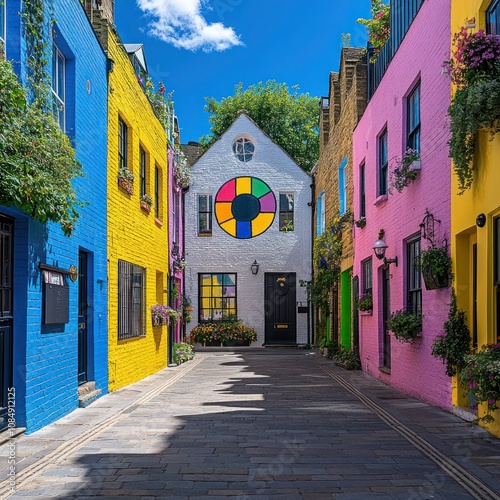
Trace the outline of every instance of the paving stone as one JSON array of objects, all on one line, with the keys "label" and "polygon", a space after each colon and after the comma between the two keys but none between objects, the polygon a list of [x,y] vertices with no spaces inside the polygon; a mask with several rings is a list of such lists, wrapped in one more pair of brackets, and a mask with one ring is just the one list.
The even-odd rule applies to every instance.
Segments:
[{"label": "paving stone", "polygon": [[[90,407],[74,413],[34,434],[15,439],[20,459],[17,470],[30,471],[32,466],[42,466],[41,474],[23,481],[14,498],[114,498],[171,499],[210,498],[311,500],[332,499],[411,498],[412,491],[420,498],[445,498],[461,500],[472,496],[437,465],[320,368],[325,366],[377,403],[406,426],[489,485],[493,490],[500,491],[500,442],[481,429],[473,428],[452,415],[406,396],[360,372],[345,372],[311,351],[251,349],[232,353],[202,353],[203,361],[188,371],[186,363],[174,371],[167,369],[134,385],[101,398]],[[90,429],[69,457],[56,455],[64,450],[66,440]],[[174,375],[182,374],[186,373],[163,391],[152,392]],[[5,450],[0,447],[0,477],[6,477]],[[102,422],[112,416],[112,423],[103,430]],[[58,452],[50,461],[45,458],[52,451]]]}]

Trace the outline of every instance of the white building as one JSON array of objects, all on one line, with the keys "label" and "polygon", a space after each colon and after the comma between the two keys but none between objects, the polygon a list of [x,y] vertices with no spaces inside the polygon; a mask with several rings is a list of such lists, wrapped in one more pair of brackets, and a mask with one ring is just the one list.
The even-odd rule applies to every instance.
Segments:
[{"label": "white building", "polygon": [[216,321],[236,315],[244,324],[257,330],[259,337],[255,345],[306,344],[308,340],[307,300],[305,287],[299,285],[301,280],[308,281],[311,275],[311,178],[244,113],[240,113],[231,126],[193,166],[191,186],[185,200],[186,293],[191,299],[193,307],[193,321],[188,325],[187,333],[199,323]]}]

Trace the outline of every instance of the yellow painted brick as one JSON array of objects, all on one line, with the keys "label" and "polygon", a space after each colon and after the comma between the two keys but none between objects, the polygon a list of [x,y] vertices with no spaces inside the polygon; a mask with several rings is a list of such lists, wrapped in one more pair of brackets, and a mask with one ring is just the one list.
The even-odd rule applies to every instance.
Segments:
[{"label": "yellow painted brick", "polygon": [[[152,328],[150,309],[163,296],[162,302],[166,303],[168,267],[167,156],[167,139],[164,129],[156,117],[134,71],[128,56],[117,37],[110,28],[108,35],[109,56],[114,62],[114,69],[109,75],[108,126],[108,216],[109,332],[108,340],[109,352],[109,390],[113,391],[139,380],[165,367],[167,359],[167,327]],[[123,260],[144,267],[146,271],[146,336],[118,342],[118,260]],[[155,167],[160,168],[161,178],[159,221],[155,221],[154,206],[149,215],[140,208],[139,153],[140,146],[146,151],[147,175],[147,191],[154,200],[154,177]],[[128,167],[135,175],[134,194],[130,196],[118,187],[118,121],[119,115],[128,126]],[[157,273],[163,273],[165,281],[161,290],[157,291]]]}]

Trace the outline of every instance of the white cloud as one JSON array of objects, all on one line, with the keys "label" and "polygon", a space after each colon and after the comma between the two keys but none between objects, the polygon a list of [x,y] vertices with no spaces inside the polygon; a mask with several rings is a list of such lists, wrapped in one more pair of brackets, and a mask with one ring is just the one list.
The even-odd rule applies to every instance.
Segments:
[{"label": "white cloud", "polygon": [[149,28],[150,34],[178,48],[182,48],[193,51],[200,49],[209,52],[213,50],[222,51],[238,45],[244,45],[232,27],[226,27],[220,22],[208,24],[201,13],[202,3],[207,3],[207,0],[137,0],[139,8],[150,15],[152,19]]}]

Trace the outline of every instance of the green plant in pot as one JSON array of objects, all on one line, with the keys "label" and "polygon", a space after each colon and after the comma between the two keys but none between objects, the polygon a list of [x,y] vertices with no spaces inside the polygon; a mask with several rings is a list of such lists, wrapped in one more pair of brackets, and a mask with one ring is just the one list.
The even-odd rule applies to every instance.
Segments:
[{"label": "green plant in pot", "polygon": [[450,307],[447,321],[444,324],[444,333],[436,338],[433,343],[431,352],[433,356],[443,361],[446,365],[446,374],[451,377],[455,375],[466,366],[466,356],[470,354],[471,341],[470,332],[467,326],[465,311],[458,309],[454,290],[452,288]]},{"label": "green plant in pot", "polygon": [[391,314],[391,316],[387,323],[387,328],[392,331],[396,339],[401,342],[412,342],[418,337],[422,330],[422,314],[407,310],[397,310]]},{"label": "green plant in pot", "polygon": [[438,247],[434,245],[422,251],[420,255],[420,261],[419,266],[421,270],[425,285],[427,290],[431,290],[435,289],[448,287],[449,283],[449,277],[452,272],[451,258],[448,255],[446,247]]}]

